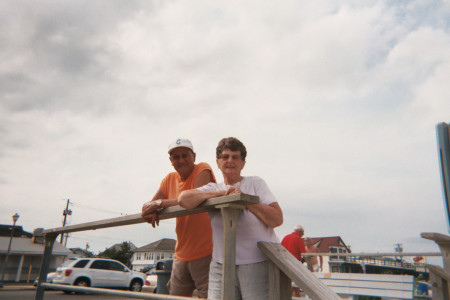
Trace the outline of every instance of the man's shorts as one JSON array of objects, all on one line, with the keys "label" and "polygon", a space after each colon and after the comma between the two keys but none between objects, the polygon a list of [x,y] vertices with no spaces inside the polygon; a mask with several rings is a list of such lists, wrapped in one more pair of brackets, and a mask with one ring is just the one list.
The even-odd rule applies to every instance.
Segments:
[{"label": "man's shorts", "polygon": [[170,295],[186,296],[191,297],[195,288],[197,289],[199,298],[207,298],[208,286],[209,267],[212,256],[208,254],[208,256],[191,261],[181,261],[175,258],[173,262],[171,277],[168,286]]},{"label": "man's shorts", "polygon": [[319,264],[314,264],[316,265],[312,265],[312,268],[313,272],[319,272],[320,268]]}]

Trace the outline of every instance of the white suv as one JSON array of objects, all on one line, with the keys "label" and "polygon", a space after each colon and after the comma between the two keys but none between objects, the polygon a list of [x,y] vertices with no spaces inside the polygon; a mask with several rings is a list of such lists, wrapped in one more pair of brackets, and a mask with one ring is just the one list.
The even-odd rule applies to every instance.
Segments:
[{"label": "white suv", "polygon": [[[53,283],[79,286],[86,287],[94,287],[113,288],[128,289],[132,291],[139,292],[141,291],[146,279],[144,273],[132,271],[119,261],[101,258],[83,258],[72,262],[69,264],[57,269],[56,276],[53,280]],[[69,291],[63,291],[66,293],[72,293]]]}]

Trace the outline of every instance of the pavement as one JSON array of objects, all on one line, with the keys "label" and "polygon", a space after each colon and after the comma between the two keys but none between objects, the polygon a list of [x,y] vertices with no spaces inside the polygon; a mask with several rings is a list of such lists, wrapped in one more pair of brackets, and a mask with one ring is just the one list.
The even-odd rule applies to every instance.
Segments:
[{"label": "pavement", "polygon": [[7,283],[3,283],[3,288],[0,288],[0,291],[7,291],[26,290],[34,290],[37,288],[33,286],[33,283],[19,282],[5,282]]},{"label": "pavement", "polygon": [[[10,291],[29,290],[36,290],[36,288],[37,287],[33,286],[33,283],[19,282],[5,282],[3,288],[0,288],[0,292],[3,291]],[[144,286],[142,291],[154,293],[155,286]]]}]

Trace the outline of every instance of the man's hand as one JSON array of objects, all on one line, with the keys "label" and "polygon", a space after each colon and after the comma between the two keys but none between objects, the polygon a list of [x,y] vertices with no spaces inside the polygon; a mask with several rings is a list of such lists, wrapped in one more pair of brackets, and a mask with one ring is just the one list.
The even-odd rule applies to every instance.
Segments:
[{"label": "man's hand", "polygon": [[149,201],[143,205],[141,215],[147,222],[151,224],[154,229],[156,227],[154,226],[159,226],[159,218],[158,213],[157,211],[159,207],[155,201]]}]

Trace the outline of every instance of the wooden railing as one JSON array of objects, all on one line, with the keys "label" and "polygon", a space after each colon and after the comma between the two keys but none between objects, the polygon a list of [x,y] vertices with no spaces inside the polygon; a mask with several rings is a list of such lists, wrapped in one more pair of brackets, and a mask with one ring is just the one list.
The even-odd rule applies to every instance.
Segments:
[{"label": "wooden railing", "polygon": [[[159,216],[161,220],[182,216],[195,214],[220,209],[222,214],[224,225],[224,246],[222,292],[221,300],[235,300],[235,281],[236,229],[239,212],[248,205],[258,203],[259,201],[258,197],[244,194],[238,194],[208,199],[199,206],[195,208],[187,210],[178,206],[170,207],[165,209],[160,212]],[[145,221],[140,214],[133,214],[133,215],[56,228],[44,230],[45,248],[35,299],[40,300],[44,298],[44,288],[50,288],[62,290],[71,290],[86,291],[94,288],[85,288],[45,283],[49,267],[50,260],[54,243],[59,234],[114,227],[144,223]],[[340,299],[335,292],[322,283],[304,267],[295,272],[289,271],[285,274],[298,283],[297,277],[308,278],[308,281],[302,281],[302,287],[311,293],[310,298],[324,300],[329,299]],[[287,279],[288,284],[281,286],[277,286],[278,294],[286,295],[282,298],[274,297],[270,298],[274,300],[285,299],[290,299],[291,288],[289,279]],[[270,270],[269,279],[273,281],[273,277],[280,276],[287,278],[277,265],[285,263],[270,262],[271,267]],[[142,298],[151,299],[178,299],[179,297],[164,295],[147,294],[141,293]],[[100,289],[94,289],[95,293],[102,293],[103,290],[108,294],[123,295],[131,292],[115,291]],[[275,296],[274,286],[270,285],[270,294]],[[321,290],[316,290],[318,286]]]},{"label": "wooden railing", "polygon": [[430,280],[432,283],[433,299],[440,300],[446,299],[446,300],[450,299],[449,287],[450,277],[450,236],[437,233],[422,233],[421,236],[426,239],[434,241],[439,247],[442,253],[443,258],[444,268],[436,265],[427,264],[427,268],[429,269],[430,273]]}]

